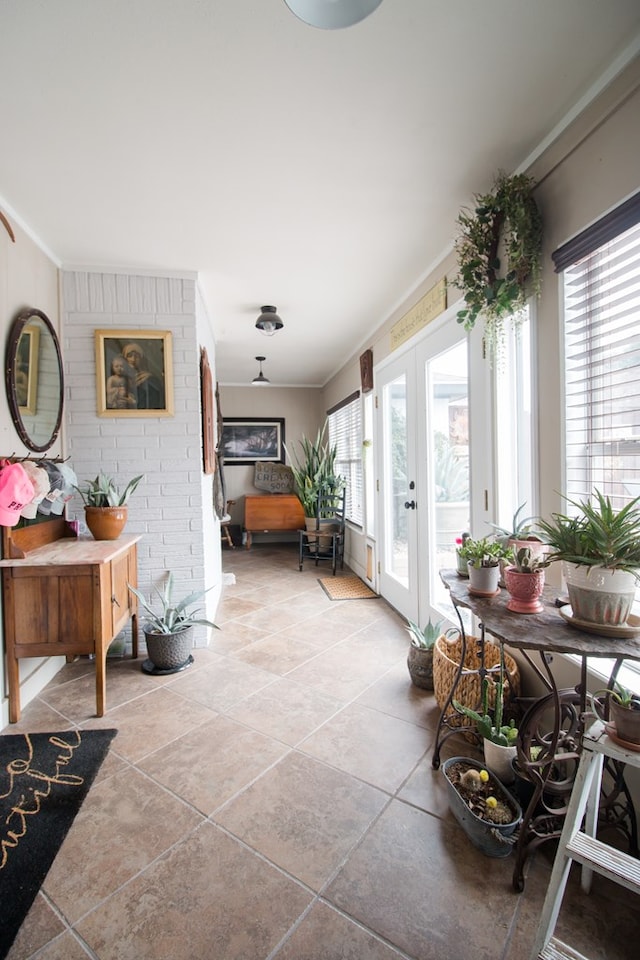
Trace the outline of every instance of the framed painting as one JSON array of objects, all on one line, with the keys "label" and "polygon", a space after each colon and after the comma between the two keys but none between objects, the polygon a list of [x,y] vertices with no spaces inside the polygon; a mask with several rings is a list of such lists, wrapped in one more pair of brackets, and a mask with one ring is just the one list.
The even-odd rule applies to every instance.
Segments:
[{"label": "framed painting", "polygon": [[40,329],[36,324],[28,323],[21,332],[17,347],[15,369],[15,385],[17,402],[20,414],[34,416],[37,412],[38,372],[39,364],[39,345]]},{"label": "framed painting", "polygon": [[109,330],[95,330],[97,401],[97,415],[107,417],[158,417],[174,415],[172,358],[172,335],[170,331],[146,330]]},{"label": "framed painting", "polygon": [[225,464],[243,464],[252,465],[259,461],[284,462],[284,418],[224,418],[220,448]]}]

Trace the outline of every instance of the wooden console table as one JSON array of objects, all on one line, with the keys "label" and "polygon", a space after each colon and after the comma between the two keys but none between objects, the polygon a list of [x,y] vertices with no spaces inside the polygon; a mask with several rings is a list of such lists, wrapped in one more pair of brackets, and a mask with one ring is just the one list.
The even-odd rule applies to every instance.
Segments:
[{"label": "wooden console table", "polygon": [[106,704],[106,654],[111,641],[132,620],[132,657],[138,656],[137,601],[127,585],[137,586],[137,543],[141,537],[124,535],[114,541],[100,541],[71,537],[65,520],[56,520],[19,530],[5,529],[3,533],[4,559],[0,561],[3,591],[3,609],[9,696],[9,720],[14,724],[20,717],[19,659],[27,657],[45,657],[63,655],[69,660],[78,655],[95,655],[96,671],[96,714],[103,717]]},{"label": "wooden console table", "polygon": [[[447,738],[461,729],[447,724],[447,717],[463,667],[467,639],[458,607],[466,607],[480,622],[480,643],[484,643],[485,630],[499,642],[519,651],[542,681],[549,693],[530,705],[519,725],[518,760],[533,785],[533,795],[524,813],[516,848],[516,860],[513,877],[514,888],[520,892],[524,886],[523,869],[527,854],[544,840],[559,836],[560,829],[550,827],[553,820],[563,819],[567,807],[545,809],[545,794],[553,767],[560,760],[565,765],[578,763],[586,704],[588,657],[613,659],[615,663],[609,684],[614,680],[624,659],[640,660],[640,638],[609,638],[574,629],[560,617],[557,607],[557,590],[546,586],[542,598],[544,609],[541,614],[524,615],[507,611],[508,596],[503,589],[494,597],[487,599],[475,597],[469,593],[467,580],[460,577],[455,570],[443,570],[440,575],[459,617],[462,646],[461,662],[450,693],[440,715],[432,763],[436,770],[440,763],[440,749]],[[551,668],[553,654],[575,654],[581,661],[581,683],[573,691],[559,691]],[[544,714],[553,716],[551,729],[538,759],[532,756],[531,748],[539,737],[539,728]],[[631,840],[637,851],[637,835],[634,812],[631,805],[632,830]],[[622,786],[616,786],[631,800],[619,770]],[[540,667],[531,658],[531,651],[540,655]]]},{"label": "wooden console table", "polygon": [[286,494],[268,494],[266,495],[246,495],[245,500],[245,507],[244,526],[246,533],[246,548],[250,550],[253,533],[294,532],[305,527],[305,519],[302,504],[297,496]]}]

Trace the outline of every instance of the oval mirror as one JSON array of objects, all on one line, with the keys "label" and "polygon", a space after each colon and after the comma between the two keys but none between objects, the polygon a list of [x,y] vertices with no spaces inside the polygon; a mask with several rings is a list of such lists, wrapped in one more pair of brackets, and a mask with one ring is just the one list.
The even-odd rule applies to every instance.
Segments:
[{"label": "oval mirror", "polygon": [[29,309],[20,313],[12,325],[8,346],[5,369],[7,397],[14,425],[24,445],[30,450],[40,452],[48,450],[57,438],[62,418],[64,385],[62,361],[58,339],[50,321],[44,313],[35,309]]}]

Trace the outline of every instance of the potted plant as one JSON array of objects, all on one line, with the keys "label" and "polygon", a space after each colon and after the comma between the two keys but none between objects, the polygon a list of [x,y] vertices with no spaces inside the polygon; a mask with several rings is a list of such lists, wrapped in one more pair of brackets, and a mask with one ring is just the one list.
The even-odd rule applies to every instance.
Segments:
[{"label": "potted plant", "polygon": [[[518,736],[518,730],[513,719],[504,723],[504,702],[505,668],[504,653],[501,646],[497,683],[489,672],[485,673],[482,679],[481,707],[482,713],[454,699],[452,704],[458,712],[473,721],[479,734],[482,738],[485,762],[504,783],[511,783],[514,778],[512,763],[516,756],[517,750],[516,744]],[[494,704],[492,717],[489,706],[491,690]]]},{"label": "potted plant", "polygon": [[534,181],[523,173],[509,177],[500,173],[490,193],[475,195],[473,210],[462,210],[457,220],[460,231],[454,245],[458,261],[458,274],[453,284],[462,291],[466,306],[457,313],[457,321],[470,331],[478,319],[484,320],[484,342],[489,359],[500,359],[504,335],[504,322],[509,319],[516,323],[521,318],[530,296],[539,292],[542,237],[542,220],[533,195]]},{"label": "potted plant", "polygon": [[614,689],[607,688],[596,692],[591,698],[594,711],[599,718],[606,721],[608,706],[609,718],[615,727],[615,734],[619,739],[631,744],[640,744],[640,696],[616,682]]},{"label": "potted plant", "polygon": [[[319,518],[319,497],[333,494],[340,495],[345,487],[344,478],[336,472],[335,464],[337,456],[337,446],[330,444],[327,437],[328,421],[324,422],[313,443],[303,434],[300,444],[300,455],[293,454],[285,447],[290,462],[294,480],[294,490],[302,505],[306,520],[306,528],[313,531]],[[338,504],[337,499],[333,506],[331,500],[324,501],[329,511],[325,513],[325,518],[331,518]],[[319,542],[318,546],[322,549],[323,543]]]},{"label": "potted plant", "polygon": [[609,627],[622,626],[626,623],[634,599],[636,585],[640,579],[640,497],[634,499],[619,510],[615,510],[609,497],[595,489],[593,502],[566,500],[578,512],[572,516],[554,512],[550,520],[539,519],[537,525],[541,536],[549,548],[549,560],[562,562],[573,618],[588,623],[605,624]]},{"label": "potted plant", "polygon": [[514,833],[522,818],[522,811],[518,802],[495,776],[478,761],[464,757],[452,757],[444,762],[442,769],[448,789],[450,809],[474,846],[490,857],[503,858],[509,856],[515,843]]},{"label": "potted plant", "polygon": [[464,578],[469,578],[467,560],[463,554],[461,549],[470,538],[470,534],[467,532],[463,532],[460,537],[456,537],[456,568],[458,575]]},{"label": "potted plant", "polygon": [[180,601],[173,599],[174,581],[173,573],[169,571],[162,591],[155,589],[151,599],[147,600],[138,589],[129,584],[129,589],[137,598],[148,617],[143,626],[149,660],[142,664],[143,671],[149,673],[173,673],[184,669],[194,661],[191,655],[193,625],[202,625],[218,629],[215,623],[199,615],[200,611],[193,607],[211,588],[190,593]]},{"label": "potted plant", "polygon": [[511,551],[500,541],[491,537],[476,539],[469,537],[458,549],[461,557],[466,559],[469,577],[469,592],[475,596],[484,597],[494,596],[498,589],[498,583],[500,572],[499,564],[501,559],[511,557]]},{"label": "potted plant", "polygon": [[126,524],[128,513],[127,504],[130,497],[137,487],[144,475],[140,475],[131,480],[121,493],[113,479],[101,472],[93,481],[88,481],[85,488],[76,487],[84,502],[86,523],[95,540],[117,540]]},{"label": "potted plant", "polygon": [[[422,689],[434,690],[433,673],[433,660],[435,644],[438,638],[443,633],[442,628],[443,619],[433,624],[430,617],[427,624],[422,630],[415,622],[408,620],[407,627],[411,641],[407,661],[408,668],[411,679],[414,685]],[[453,629],[444,631],[445,636],[458,631]]]},{"label": "potted plant", "polygon": [[514,555],[513,562],[505,567],[504,574],[505,585],[510,597],[506,608],[516,613],[533,614],[542,612],[543,606],[540,600],[544,587],[545,581],[544,569],[552,562],[543,555],[534,555],[530,547],[521,547]]}]

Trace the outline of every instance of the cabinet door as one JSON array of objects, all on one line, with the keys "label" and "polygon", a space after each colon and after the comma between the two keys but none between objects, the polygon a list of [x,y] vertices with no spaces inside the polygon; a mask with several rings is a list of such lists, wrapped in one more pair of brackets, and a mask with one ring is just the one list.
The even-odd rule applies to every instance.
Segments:
[{"label": "cabinet door", "polygon": [[131,595],[128,588],[128,584],[136,585],[134,551],[130,551],[126,554],[111,560],[111,596],[112,636],[114,636],[124,628],[131,616],[132,611],[131,604]]}]

